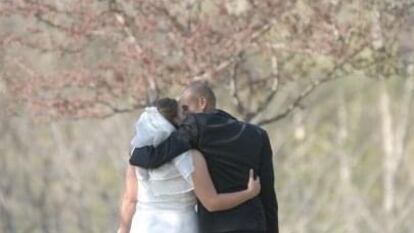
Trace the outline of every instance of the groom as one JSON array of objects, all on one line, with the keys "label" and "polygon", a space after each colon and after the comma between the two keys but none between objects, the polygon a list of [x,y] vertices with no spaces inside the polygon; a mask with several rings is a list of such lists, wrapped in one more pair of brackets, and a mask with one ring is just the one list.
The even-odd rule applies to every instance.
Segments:
[{"label": "groom", "polygon": [[262,189],[260,195],[231,210],[216,212],[210,212],[198,201],[198,212],[200,229],[202,233],[230,232],[235,233],[239,232],[248,233],[278,233],[278,206],[274,188],[274,178],[272,158],[272,151],[266,131],[256,126],[239,121],[227,113],[216,108],[216,99],[213,91],[204,82],[193,82],[185,89],[179,101],[186,118],[176,131],[171,134],[165,141],[156,147],[148,146],[140,148],[135,148],[130,159],[132,165],[148,168],[156,168],[170,161],[177,156],[190,149],[197,149],[205,156],[214,185],[219,193],[233,192],[245,189],[248,178],[249,169],[253,168],[256,174],[260,177]]}]

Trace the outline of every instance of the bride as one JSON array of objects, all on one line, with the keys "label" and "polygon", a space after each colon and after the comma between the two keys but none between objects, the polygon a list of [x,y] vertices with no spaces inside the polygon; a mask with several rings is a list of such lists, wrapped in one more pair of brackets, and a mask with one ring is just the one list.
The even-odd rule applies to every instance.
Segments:
[{"label": "bride", "polygon": [[[199,233],[196,214],[196,197],[210,211],[217,211],[230,209],[258,195],[260,191],[260,182],[258,178],[254,180],[251,169],[247,189],[239,192],[218,194],[209,174],[205,159],[199,151],[191,150],[184,153],[168,163],[156,169],[148,170],[129,165],[127,169],[125,189],[122,200],[119,233]],[[164,98],[156,102],[155,107],[147,107],[140,117],[136,124],[136,134],[131,143],[132,148],[150,145],[157,145],[167,138],[175,129],[175,125],[179,123],[178,103],[174,99]]]}]

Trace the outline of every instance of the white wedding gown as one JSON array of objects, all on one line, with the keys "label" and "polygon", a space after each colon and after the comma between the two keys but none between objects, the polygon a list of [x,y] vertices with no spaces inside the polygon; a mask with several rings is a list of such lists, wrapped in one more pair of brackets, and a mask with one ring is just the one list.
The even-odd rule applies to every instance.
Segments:
[{"label": "white wedding gown", "polygon": [[[141,168],[136,168],[136,172],[138,183],[138,200],[135,213],[132,220],[130,233],[199,233],[198,229],[197,218],[195,210],[196,199],[193,190],[193,186],[191,177],[193,170],[193,165],[191,155],[187,152],[176,158],[171,162],[164,165],[156,169],[148,170]],[[167,121],[158,111],[155,107],[148,107],[142,114],[136,124],[136,134],[131,143],[133,148],[149,145],[155,146],[164,140],[175,130],[172,124]]]}]

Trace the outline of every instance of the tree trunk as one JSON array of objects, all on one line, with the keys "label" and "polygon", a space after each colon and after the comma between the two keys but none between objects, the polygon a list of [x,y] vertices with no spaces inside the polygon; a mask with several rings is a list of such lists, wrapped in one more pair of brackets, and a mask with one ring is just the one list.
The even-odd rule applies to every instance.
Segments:
[{"label": "tree trunk", "polygon": [[395,158],[394,159],[395,151],[394,143],[395,141],[393,131],[393,124],[390,101],[390,96],[387,87],[386,79],[382,79],[380,85],[381,85],[379,103],[381,123],[383,152],[384,156],[383,161],[383,187],[384,191],[383,196],[383,203],[382,203],[386,221],[385,222],[385,233],[391,233],[393,218],[393,211],[395,203],[395,177],[396,173]]},{"label": "tree trunk", "polygon": [[[340,196],[342,213],[346,213],[351,212],[353,202],[351,198],[353,196],[352,192],[351,175],[352,174],[349,161],[349,155],[346,149],[346,143],[348,139],[349,132],[348,131],[348,115],[346,106],[344,90],[340,87],[338,98],[338,110],[337,114],[338,118],[337,133],[337,148],[336,146],[338,156],[340,169],[339,168],[340,186],[341,192]],[[355,228],[355,220],[354,215],[347,215],[343,220],[345,232],[357,232]]]}]

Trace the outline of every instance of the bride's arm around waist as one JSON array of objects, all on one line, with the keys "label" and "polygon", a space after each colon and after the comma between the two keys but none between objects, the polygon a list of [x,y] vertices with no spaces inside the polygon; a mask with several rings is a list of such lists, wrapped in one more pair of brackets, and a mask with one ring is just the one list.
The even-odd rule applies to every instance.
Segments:
[{"label": "bride's arm around waist", "polygon": [[253,179],[253,170],[250,171],[250,177],[248,183],[248,189],[237,192],[227,193],[218,193],[213,183],[210,175],[208,169],[206,162],[204,158],[200,152],[196,150],[190,150],[193,159],[194,169],[192,176],[193,181],[194,185],[194,191],[197,197],[205,208],[209,211],[218,211],[225,210],[233,208],[254,197],[257,196],[260,192],[261,187],[259,178]]},{"label": "bride's arm around waist", "polygon": [[120,226],[117,233],[129,233],[131,224],[132,218],[134,214],[137,200],[137,190],[138,188],[137,179],[134,166],[128,165],[126,173],[126,179],[123,196],[122,197],[120,211]]}]

